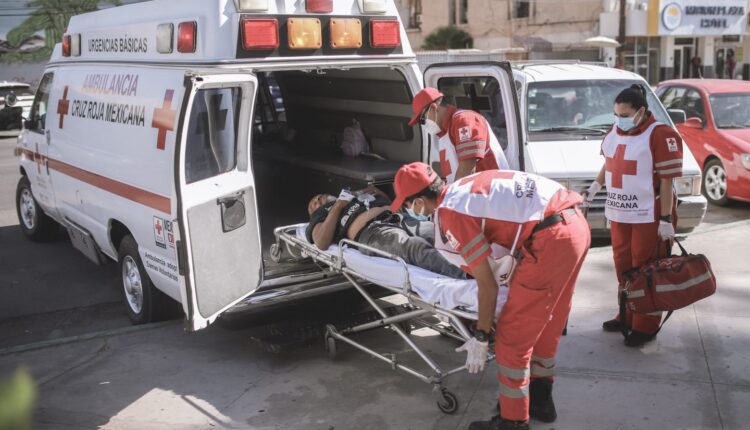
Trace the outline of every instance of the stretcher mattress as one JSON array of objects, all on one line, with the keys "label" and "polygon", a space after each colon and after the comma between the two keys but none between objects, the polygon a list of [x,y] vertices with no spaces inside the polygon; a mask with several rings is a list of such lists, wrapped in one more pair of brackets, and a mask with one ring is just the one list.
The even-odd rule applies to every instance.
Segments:
[{"label": "stretcher mattress", "polygon": [[[477,312],[477,284],[475,280],[458,280],[441,275],[413,265],[407,265],[412,291],[416,293],[426,302],[439,305],[445,309],[460,308],[467,311]],[[343,253],[346,266],[357,273],[363,278],[375,284],[396,289],[403,289],[405,275],[402,263],[389,259],[376,256],[368,256],[355,249],[347,248]],[[502,286],[499,290],[495,316],[499,313],[507,299],[508,288]],[[307,243],[305,235],[306,224],[297,227],[296,236]],[[339,246],[331,245],[325,252],[333,256],[339,257]]]}]

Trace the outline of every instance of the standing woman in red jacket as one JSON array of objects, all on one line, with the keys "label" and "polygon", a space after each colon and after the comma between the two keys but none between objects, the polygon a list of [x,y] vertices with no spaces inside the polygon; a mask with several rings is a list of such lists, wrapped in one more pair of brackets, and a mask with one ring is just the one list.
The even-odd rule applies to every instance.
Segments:
[{"label": "standing woman in red jacket", "polygon": [[[666,245],[661,242],[674,240],[676,220],[676,198],[672,179],[682,176],[682,138],[671,126],[657,122],[648,108],[645,88],[637,84],[622,91],[615,99],[614,108],[616,123],[604,138],[601,149],[606,161],[597,178],[584,194],[589,202],[606,184],[607,195],[605,215],[611,223],[611,239],[618,282],[622,285],[624,272],[644,265],[665,254],[671,247],[671,241]],[[602,324],[605,331],[621,331],[623,324],[627,324],[626,346],[639,347],[655,338],[661,321],[661,313],[645,314],[634,314],[627,312],[627,321],[620,321],[618,316]]]}]

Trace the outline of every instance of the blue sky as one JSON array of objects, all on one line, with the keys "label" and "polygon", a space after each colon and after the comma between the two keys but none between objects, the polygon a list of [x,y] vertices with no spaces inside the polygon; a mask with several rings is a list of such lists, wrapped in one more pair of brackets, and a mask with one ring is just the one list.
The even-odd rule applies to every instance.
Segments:
[{"label": "blue sky", "polygon": [[[23,21],[26,17],[25,15],[32,11],[25,6],[30,0],[0,0],[0,39],[5,39],[6,33]],[[134,3],[145,0],[120,0],[124,4]],[[108,4],[102,4],[101,8],[112,7]]]}]

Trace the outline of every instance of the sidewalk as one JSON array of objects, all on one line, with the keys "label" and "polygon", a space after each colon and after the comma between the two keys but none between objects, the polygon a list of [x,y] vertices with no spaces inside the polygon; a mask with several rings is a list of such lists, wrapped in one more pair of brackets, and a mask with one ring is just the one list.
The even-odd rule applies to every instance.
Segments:
[{"label": "sidewalk", "polygon": [[[6,375],[21,362],[30,368],[41,389],[37,416],[38,429],[175,429],[237,428],[258,429],[466,429],[470,421],[491,417],[497,388],[494,366],[479,375],[459,374],[447,380],[445,385],[458,395],[461,406],[457,415],[449,416],[439,412],[427,385],[341,344],[336,362],[329,361],[321,343],[279,356],[265,353],[250,342],[245,331],[227,331],[215,326],[195,334],[184,334],[179,322],[90,340],[0,356],[0,375]],[[604,333],[599,324],[615,314],[615,281],[609,248],[592,250],[586,261],[576,294],[568,332],[561,345],[555,394],[559,417],[555,424],[532,423],[532,429],[750,429],[750,318],[749,252],[750,223],[693,235],[684,243],[689,251],[705,253],[710,259],[720,284],[716,295],[692,307],[676,312],[654,342],[639,350],[624,347],[620,334]],[[414,331],[414,340],[426,345],[441,363],[458,365],[464,357],[453,352],[456,343],[426,330]],[[388,331],[365,333],[363,338],[376,350],[404,350],[402,340]],[[413,354],[402,354],[405,361],[415,363]]]}]

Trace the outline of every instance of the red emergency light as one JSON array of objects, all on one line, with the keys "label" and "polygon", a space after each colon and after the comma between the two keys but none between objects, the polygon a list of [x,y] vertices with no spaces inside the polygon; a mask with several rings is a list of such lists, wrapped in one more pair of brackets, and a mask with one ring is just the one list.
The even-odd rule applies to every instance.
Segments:
[{"label": "red emergency light", "polygon": [[177,50],[181,53],[194,53],[196,50],[197,28],[197,23],[193,20],[188,22],[183,22],[178,24],[178,31]]},{"label": "red emergency light", "polygon": [[246,50],[265,50],[278,48],[279,44],[279,36],[278,23],[277,19],[243,19],[241,23],[243,48]]},{"label": "red emergency light", "polygon": [[71,54],[71,36],[69,35],[64,35],[62,41],[62,55],[68,58]]},{"label": "red emergency light", "polygon": [[309,13],[331,13],[333,10],[333,0],[306,0],[306,11]]},{"label": "red emergency light", "polygon": [[387,19],[374,19],[370,21],[370,43],[373,48],[394,48],[401,45],[400,38],[400,28],[398,20]]}]

